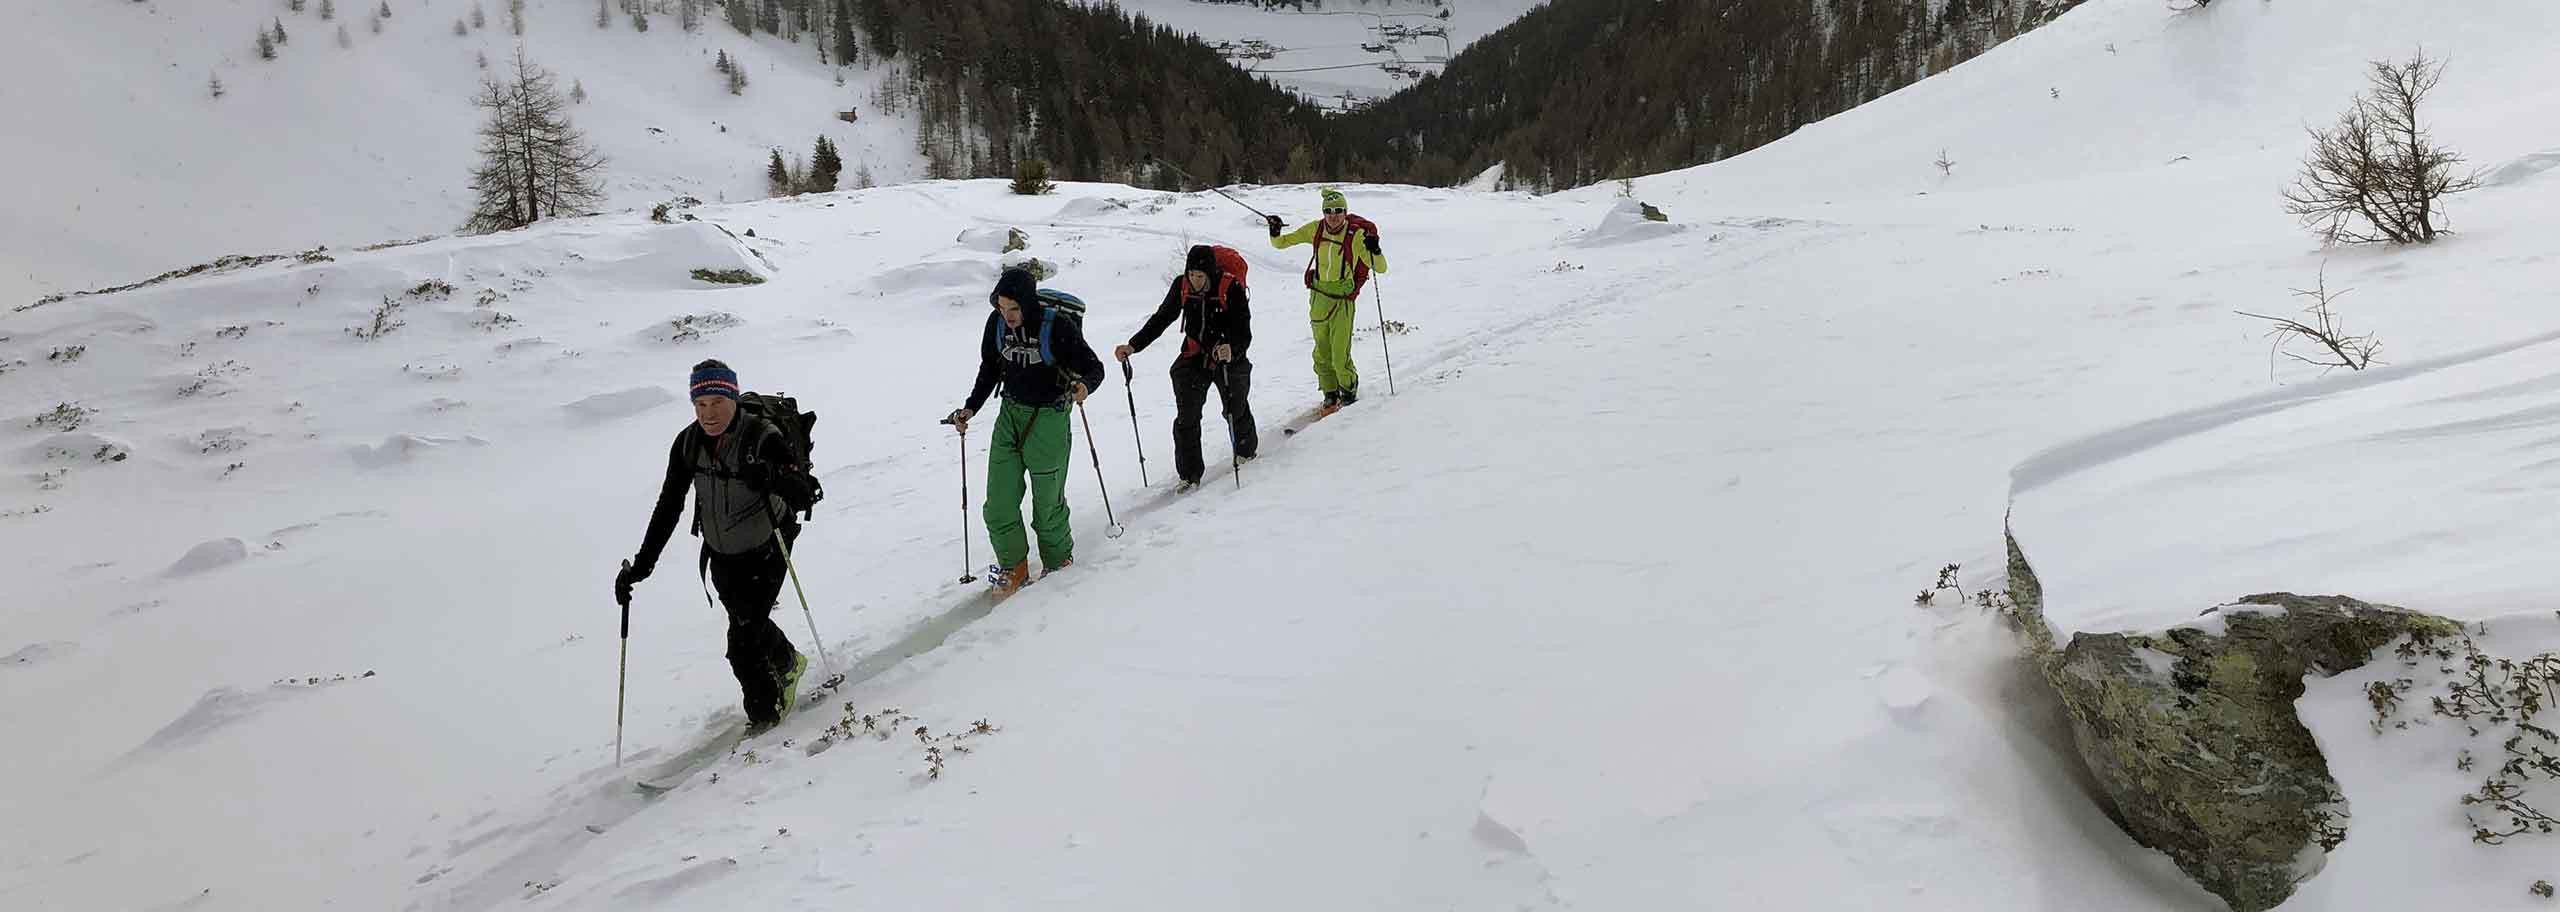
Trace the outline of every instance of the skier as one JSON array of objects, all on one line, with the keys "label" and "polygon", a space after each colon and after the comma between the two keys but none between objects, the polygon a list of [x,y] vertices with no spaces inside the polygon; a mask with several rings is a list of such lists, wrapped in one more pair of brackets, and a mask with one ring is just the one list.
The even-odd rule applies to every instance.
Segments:
[{"label": "skier", "polygon": [[1326,397],[1321,410],[1327,414],[1358,401],[1358,378],[1351,352],[1351,338],[1357,307],[1356,300],[1371,271],[1382,274],[1388,271],[1375,224],[1348,212],[1347,200],[1337,188],[1322,189],[1322,218],[1286,234],[1278,216],[1267,216],[1272,245],[1276,250],[1311,243],[1315,246],[1304,279],[1310,293],[1310,318],[1314,335],[1313,364],[1318,383]]},{"label": "skier", "polygon": [[1064,489],[1072,448],[1070,410],[1101,385],[1106,369],[1083,337],[1077,316],[1045,302],[1030,271],[1008,268],[989,297],[994,310],[982,335],[979,370],[967,403],[944,419],[960,434],[1001,381],[1003,401],[993,429],[983,516],[998,564],[990,580],[999,594],[1014,593],[1030,581],[1026,535],[1020,510],[1027,472],[1039,549],[1045,575],[1073,564],[1073,541]]},{"label": "skier", "polygon": [[1240,461],[1254,458],[1259,441],[1248,400],[1252,366],[1245,352],[1251,341],[1249,302],[1242,275],[1221,265],[1216,247],[1202,245],[1189,248],[1184,275],[1174,280],[1159,308],[1127,343],[1115,348],[1115,358],[1125,364],[1133,354],[1146,350],[1179,315],[1182,323],[1183,347],[1169,370],[1178,408],[1173,428],[1177,472],[1184,490],[1197,485],[1205,470],[1200,446],[1201,412],[1210,386],[1216,386],[1233,436],[1233,452]]},{"label": "skier", "polygon": [[678,434],[670,450],[665,476],[639,552],[615,577],[616,602],[627,605],[634,585],[648,578],[676,526],[688,486],[695,494],[695,532],[704,540],[697,569],[706,574],[728,616],[727,657],[740,686],[751,736],[772,728],[791,710],[807,661],[770,617],[788,573],[784,549],[801,531],[790,514],[810,507],[812,490],[786,439],[769,421],[739,411],[741,391],[735,371],[719,360],[703,360],[692,369],[689,386],[696,419]]}]

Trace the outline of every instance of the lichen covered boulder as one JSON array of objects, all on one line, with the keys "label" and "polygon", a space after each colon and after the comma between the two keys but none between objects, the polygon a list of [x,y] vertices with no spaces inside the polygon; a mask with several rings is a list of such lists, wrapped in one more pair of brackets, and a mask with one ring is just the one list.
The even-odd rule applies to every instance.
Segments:
[{"label": "lichen covered boulder", "polygon": [[[2459,634],[2459,624],[2436,616],[2344,597],[2272,593],[2247,597],[2159,634],[2076,634],[2045,668],[2069,711],[2079,752],[2113,804],[2120,824],[2141,843],[2166,853],[2191,877],[2240,912],[2270,909],[2288,897],[2346,837],[2346,803],[2313,737],[2295,714],[2308,675],[2330,676],[2362,666],[2388,645],[2410,633]],[[2012,587],[2034,587],[2032,576],[2013,550]]]}]

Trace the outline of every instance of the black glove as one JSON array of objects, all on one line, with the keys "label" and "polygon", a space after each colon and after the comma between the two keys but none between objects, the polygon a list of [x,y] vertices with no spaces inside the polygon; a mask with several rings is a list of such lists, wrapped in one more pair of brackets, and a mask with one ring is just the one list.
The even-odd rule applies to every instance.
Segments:
[{"label": "black glove", "polygon": [[653,569],[645,564],[630,563],[624,565],[617,573],[614,584],[614,591],[617,604],[627,606],[631,600],[633,586],[649,577]]},{"label": "black glove", "polygon": [[1282,220],[1275,214],[1266,216],[1268,230],[1271,237],[1276,238],[1282,234],[1284,229]]},{"label": "black glove", "polygon": [[1382,255],[1381,244],[1378,236],[1371,234],[1365,236],[1365,245],[1368,252],[1374,256],[1378,255]]}]

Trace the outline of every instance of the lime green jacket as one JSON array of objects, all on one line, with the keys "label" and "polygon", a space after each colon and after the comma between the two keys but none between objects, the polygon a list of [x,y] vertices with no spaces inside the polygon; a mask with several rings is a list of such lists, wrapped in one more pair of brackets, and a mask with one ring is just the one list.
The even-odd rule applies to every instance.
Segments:
[{"label": "lime green jacket", "polygon": [[1382,274],[1388,271],[1388,265],[1383,255],[1369,253],[1366,244],[1367,232],[1356,218],[1339,234],[1325,234],[1321,219],[1306,224],[1293,231],[1270,240],[1274,249],[1285,249],[1311,243],[1315,245],[1314,257],[1305,282],[1311,290],[1332,298],[1345,299],[1355,297],[1368,272]]}]

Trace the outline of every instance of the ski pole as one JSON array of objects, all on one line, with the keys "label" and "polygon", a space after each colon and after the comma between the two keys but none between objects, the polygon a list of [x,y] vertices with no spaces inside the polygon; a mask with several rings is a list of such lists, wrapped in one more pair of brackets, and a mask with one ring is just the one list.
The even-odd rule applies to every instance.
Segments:
[{"label": "ski pole", "polygon": [[1383,309],[1383,276],[1378,276],[1376,285],[1375,304],[1378,314],[1382,354],[1389,383],[1391,396],[1395,395],[1396,390],[1392,369],[1391,351],[1388,346],[1389,325]]},{"label": "ski pole", "polygon": [[1127,395],[1133,431],[1133,443],[1137,451],[1142,473],[1142,487],[1150,484],[1147,474],[1142,435],[1137,417],[1135,413],[1133,369],[1128,361],[1123,359],[1121,363],[1124,375],[1124,391]]},{"label": "ski pole", "polygon": [[780,529],[776,528],[773,534],[775,542],[779,545],[786,564],[786,569],[796,595],[802,606],[811,634],[813,646],[820,656],[822,668],[827,674],[826,680],[832,683],[835,679],[835,672],[824,648],[823,641],[814,623],[814,614],[809,605],[796,572],[796,566],[791,557],[790,548]]},{"label": "ski pole", "polygon": [[[1214,186],[1208,186],[1209,190],[1247,209],[1267,221],[1272,217],[1228,194],[1224,190]],[[1204,182],[1200,181],[1178,167],[1160,157],[1152,156],[1157,161],[1192,183],[1207,186]]]},{"label": "ski pole", "polygon": [[1220,361],[1219,392],[1221,400],[1222,418],[1226,423],[1230,438],[1231,466],[1231,474],[1234,478],[1236,489],[1241,490],[1241,458],[1238,452],[1239,435],[1234,423],[1232,407],[1229,399],[1233,390],[1229,378],[1229,362]]},{"label": "ski pole", "polygon": [[[966,462],[967,443],[964,425],[959,428],[958,440],[960,444],[961,491],[960,512],[962,519],[964,558],[964,574],[958,579],[961,584],[976,582],[969,549],[968,492],[968,472]],[[951,419],[947,418],[939,423],[946,425],[954,424]]]},{"label": "ski pole", "polygon": [[[615,743],[615,761],[617,768],[622,764],[624,733],[624,712],[627,690],[627,669],[630,605],[627,599],[621,599],[620,658],[618,668]],[[622,562],[622,569],[626,575],[631,564],[627,559]]]},{"label": "ski pole", "polygon": [[1085,428],[1089,452],[1091,456],[1099,488],[1106,508],[1106,516],[1110,523],[1106,537],[1117,539],[1126,531],[1117,521],[1109,500],[1107,485],[1103,481],[1098,452],[1090,426],[1089,414],[1080,402],[1075,405]]}]

